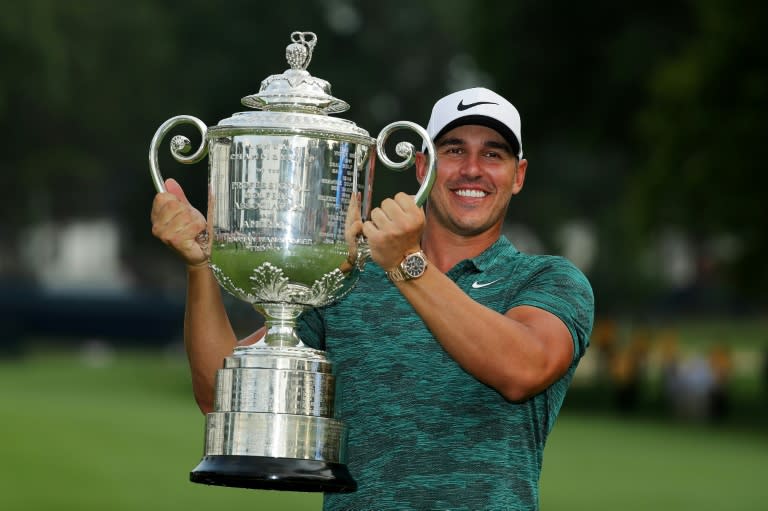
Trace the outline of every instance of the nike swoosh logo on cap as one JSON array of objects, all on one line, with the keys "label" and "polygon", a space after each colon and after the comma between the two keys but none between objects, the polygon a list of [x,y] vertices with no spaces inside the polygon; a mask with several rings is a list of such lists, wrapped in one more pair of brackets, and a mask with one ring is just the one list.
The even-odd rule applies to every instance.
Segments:
[{"label": "nike swoosh logo on cap", "polygon": [[495,280],[488,282],[481,283],[477,281],[476,281],[472,284],[472,288],[477,289],[486,287],[491,285],[503,279],[500,278]]},{"label": "nike swoosh logo on cap", "polygon": [[462,99],[457,106],[457,110],[460,111],[464,111],[471,108],[481,105],[488,104],[494,105],[498,105],[498,103],[492,102],[481,101],[467,104],[464,104]]}]

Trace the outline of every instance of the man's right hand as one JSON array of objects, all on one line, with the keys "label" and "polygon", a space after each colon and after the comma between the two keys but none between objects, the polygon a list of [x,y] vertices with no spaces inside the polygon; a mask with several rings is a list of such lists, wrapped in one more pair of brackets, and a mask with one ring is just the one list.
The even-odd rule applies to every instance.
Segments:
[{"label": "man's right hand", "polygon": [[185,195],[180,185],[174,179],[166,179],[165,184],[167,191],[156,194],[154,199],[151,213],[152,229],[153,235],[177,252],[189,267],[207,266],[209,251],[206,243],[205,249],[198,241],[198,236],[208,229],[205,218],[202,213],[191,205]]}]

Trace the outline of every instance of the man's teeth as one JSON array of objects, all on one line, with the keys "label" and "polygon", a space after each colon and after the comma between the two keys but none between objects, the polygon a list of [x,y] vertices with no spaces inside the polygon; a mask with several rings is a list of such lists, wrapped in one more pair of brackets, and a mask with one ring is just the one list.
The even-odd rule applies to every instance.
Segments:
[{"label": "man's teeth", "polygon": [[488,194],[484,191],[473,189],[460,189],[455,191],[456,194],[461,196],[468,197],[480,198],[484,197]]}]

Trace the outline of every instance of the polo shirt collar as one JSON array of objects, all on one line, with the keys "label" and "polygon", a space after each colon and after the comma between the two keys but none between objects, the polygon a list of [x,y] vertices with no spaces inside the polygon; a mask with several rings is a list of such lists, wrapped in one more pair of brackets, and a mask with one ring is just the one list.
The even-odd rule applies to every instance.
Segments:
[{"label": "polo shirt collar", "polygon": [[501,254],[508,252],[516,253],[517,250],[510,240],[503,235],[501,235],[490,247],[471,260],[475,267],[482,272],[489,268]]},{"label": "polo shirt collar", "polygon": [[511,241],[502,234],[493,244],[480,254],[473,258],[464,260],[458,263],[449,273],[452,273],[454,270],[460,272],[465,269],[473,268],[479,272],[483,272],[487,269],[492,266],[496,259],[503,253],[517,253],[518,251]]}]

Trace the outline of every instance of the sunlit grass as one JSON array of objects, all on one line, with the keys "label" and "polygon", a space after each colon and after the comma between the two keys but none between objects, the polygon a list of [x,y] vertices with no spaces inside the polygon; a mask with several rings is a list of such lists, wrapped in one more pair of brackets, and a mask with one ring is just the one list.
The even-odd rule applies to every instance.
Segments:
[{"label": "sunlit grass", "polygon": [[0,449],[3,461],[0,476],[2,510],[146,510],[237,509],[261,505],[269,509],[307,510],[320,508],[321,496],[312,494],[284,493],[213,487],[190,483],[187,477],[203,452],[203,419],[190,396],[184,358],[152,354],[119,355],[116,359],[103,354],[97,357],[58,356],[5,361],[0,366],[0,398],[4,440]]},{"label": "sunlit grass", "polygon": [[768,434],[748,433],[702,424],[681,423],[600,416],[575,415],[566,413],[558,421],[546,447],[542,477],[542,509],[643,511],[647,510],[746,511],[763,509],[768,498],[768,487],[765,483],[765,471],[768,466]]},{"label": "sunlit grass", "polygon": [[[24,358],[0,360],[0,392],[2,431],[0,479],[2,510],[124,510],[259,509],[300,510],[321,509],[321,495],[271,492],[201,486],[188,481],[189,471],[198,463],[202,450],[204,422],[192,399],[184,356],[178,353],[114,353],[93,348],[79,354],[30,354]],[[763,475],[768,464],[768,434],[662,421],[620,419],[609,416],[577,415],[566,403],[565,411],[555,427],[546,449],[541,488],[543,510],[751,510],[762,509],[768,495]]]}]

